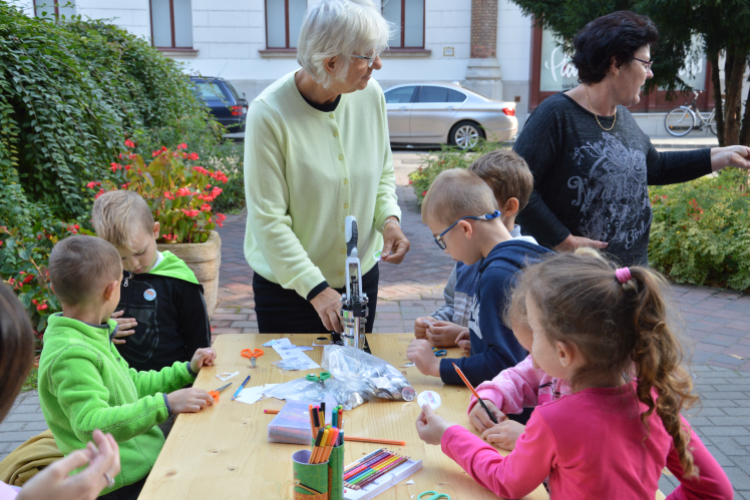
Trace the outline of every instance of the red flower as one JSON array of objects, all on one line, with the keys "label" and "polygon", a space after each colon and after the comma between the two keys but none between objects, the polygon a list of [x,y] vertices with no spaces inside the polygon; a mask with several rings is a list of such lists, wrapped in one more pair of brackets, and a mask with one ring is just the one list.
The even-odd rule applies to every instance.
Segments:
[{"label": "red flower", "polygon": [[121,185],[121,189],[125,190],[126,189],[127,189],[130,183],[126,183]]},{"label": "red flower", "polygon": [[33,299],[32,302],[32,304],[36,305],[38,304],[38,300],[37,299]]},{"label": "red flower", "polygon": [[223,172],[217,171],[210,175],[212,177],[218,181],[225,183],[228,181],[228,178]]},{"label": "red flower", "polygon": [[226,219],[226,216],[223,214],[216,214],[215,218],[215,222],[220,228],[223,227],[223,223]]},{"label": "red flower", "polygon": [[203,167],[199,166],[195,166],[191,168],[195,171],[203,175],[211,175],[208,171],[208,170]]},{"label": "red flower", "polygon": [[187,148],[187,144],[186,143],[182,143],[177,146],[178,151],[179,150],[185,149]]},{"label": "red flower", "polygon": [[135,144],[129,139],[125,141],[125,145],[128,147],[133,148],[135,147]]},{"label": "red flower", "polygon": [[37,311],[42,311],[48,309],[48,304],[40,304],[36,306]]},{"label": "red flower", "polygon": [[165,191],[164,194],[164,196],[166,199],[173,200],[175,199],[174,195],[167,191]]},{"label": "red flower", "polygon": [[426,190],[422,192],[422,195],[423,197],[426,196],[427,192]]},{"label": "red flower", "polygon": [[207,184],[205,187],[205,189],[209,189],[213,186],[211,184]]},{"label": "red flower", "polygon": [[187,159],[192,160],[197,160],[199,159],[199,155],[197,153],[193,152],[188,154]]},{"label": "red flower", "polygon": [[97,181],[92,181],[85,185],[89,188],[93,188],[92,189],[101,185],[101,182]]},{"label": "red flower", "polygon": [[77,224],[73,224],[75,225],[73,226],[75,230],[79,230],[80,228],[81,227]]},{"label": "red flower", "polygon": [[191,210],[181,209],[182,212],[187,216],[193,218],[191,217],[195,217],[200,214],[200,211],[198,210]]},{"label": "red flower", "polygon": [[114,172],[122,168],[122,166],[117,163],[114,163],[114,162],[110,164],[110,169]]},{"label": "red flower", "polygon": [[31,274],[27,274],[23,281],[23,284],[27,284],[31,282],[35,277],[35,276]]},{"label": "red flower", "polygon": [[103,188],[95,195],[95,199],[99,199],[97,198],[101,196],[101,195],[105,193],[105,191]]},{"label": "red flower", "polygon": [[124,168],[127,172],[128,171],[133,167],[130,165],[125,165]]},{"label": "red flower", "polygon": [[181,188],[179,188],[175,193],[176,196],[181,197],[186,197],[191,195],[192,194],[189,188],[185,187]]},{"label": "red flower", "polygon": [[200,207],[201,209],[201,211],[211,211],[211,204],[210,206],[207,202]]}]

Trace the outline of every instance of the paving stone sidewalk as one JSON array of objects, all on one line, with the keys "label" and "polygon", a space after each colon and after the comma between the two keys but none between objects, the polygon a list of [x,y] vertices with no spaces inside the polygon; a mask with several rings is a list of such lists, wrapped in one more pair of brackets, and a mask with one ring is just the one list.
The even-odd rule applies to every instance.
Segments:
[{"label": "paving stone sidewalk", "polygon": [[[735,488],[736,498],[750,500],[750,297],[737,293],[703,287],[683,286],[672,286],[674,299],[686,326],[688,347],[692,352],[692,369],[696,376],[696,386],[702,401],[702,407],[689,411],[688,419],[727,473]],[[414,193],[408,185],[408,173],[418,167],[421,161],[417,154],[394,151],[394,166],[397,178],[397,192],[402,209],[404,231],[412,245],[405,262],[398,266],[382,264],[375,333],[412,332],[415,318],[429,314],[443,303],[442,291],[454,262],[434,244],[429,229],[422,224]],[[219,295],[220,303],[212,319],[213,337],[227,333],[258,333],[252,286],[252,271],[247,265],[243,253],[245,215],[229,217],[220,231],[222,242],[221,278]],[[46,428],[36,392],[20,395],[9,415],[0,426],[0,459],[22,442]],[[673,477],[663,476],[660,486],[668,494],[676,483]]]}]

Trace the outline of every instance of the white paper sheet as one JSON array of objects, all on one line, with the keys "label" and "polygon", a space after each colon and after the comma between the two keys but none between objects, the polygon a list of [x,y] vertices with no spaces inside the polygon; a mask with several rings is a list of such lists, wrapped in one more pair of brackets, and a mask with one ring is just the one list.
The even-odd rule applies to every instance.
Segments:
[{"label": "white paper sheet", "polygon": [[264,398],[263,392],[270,389],[277,384],[264,384],[266,385],[251,387],[247,387],[242,390],[236,400],[248,404],[253,404],[260,400]]},{"label": "white paper sheet", "polygon": [[218,378],[223,382],[239,374],[239,372],[237,371],[233,373],[226,372],[219,374],[216,375],[216,378]]},{"label": "white paper sheet", "polygon": [[275,343],[272,347],[279,355],[284,360],[294,360],[301,370],[307,370],[320,368],[321,367],[295,346],[294,346],[287,337],[279,342]]}]

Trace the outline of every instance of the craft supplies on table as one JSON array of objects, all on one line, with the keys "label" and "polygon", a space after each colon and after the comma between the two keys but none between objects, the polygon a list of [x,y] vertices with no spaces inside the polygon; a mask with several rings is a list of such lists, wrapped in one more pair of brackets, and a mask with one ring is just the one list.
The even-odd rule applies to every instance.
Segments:
[{"label": "craft supplies on table", "polygon": [[288,338],[282,338],[275,342],[272,347],[282,359],[279,361],[271,363],[286,371],[303,370],[307,370],[320,368],[320,366],[294,345],[291,342]]},{"label": "craft supplies on table", "polygon": [[256,368],[256,359],[259,357],[264,355],[264,351],[261,349],[243,349],[241,352],[241,356],[250,359],[252,368]]},{"label": "craft supplies on table", "polygon": [[233,401],[237,398],[244,388],[247,383],[251,378],[251,375],[248,375],[245,379],[240,385],[237,390],[232,397],[232,401]]},{"label": "craft supplies on table", "polygon": [[423,465],[421,460],[416,460],[397,454],[386,449],[382,448],[369,454],[344,468],[344,500],[368,500],[382,493],[392,486],[421,469]]},{"label": "craft supplies on table", "polygon": [[233,384],[230,382],[216,389],[217,390],[209,391],[208,393],[213,399],[215,403],[219,402],[220,393],[227,388]]},{"label": "craft supplies on table", "polygon": [[[299,401],[289,400],[285,405],[267,426],[268,441],[305,445],[309,445],[314,436],[311,424],[311,415],[310,406],[319,405],[320,403],[309,401]],[[319,422],[320,427],[324,427],[326,423],[331,421],[330,411],[327,411],[325,417],[322,418],[323,422]],[[335,400],[327,395],[328,408],[333,409],[336,405]]]}]

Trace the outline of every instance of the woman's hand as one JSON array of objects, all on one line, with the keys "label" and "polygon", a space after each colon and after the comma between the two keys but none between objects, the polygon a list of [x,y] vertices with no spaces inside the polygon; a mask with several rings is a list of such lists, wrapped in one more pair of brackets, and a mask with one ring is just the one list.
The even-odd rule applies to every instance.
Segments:
[{"label": "woman's hand", "polygon": [[124,344],[127,342],[121,338],[130,336],[135,333],[135,328],[138,323],[134,318],[126,317],[122,317],[124,313],[124,309],[113,313],[110,317],[118,323],[118,330],[113,341],[114,344]]},{"label": "woman's hand", "polygon": [[384,246],[381,255],[381,260],[393,264],[400,264],[403,260],[410,247],[410,243],[403,233],[398,224],[386,224],[383,230]]},{"label": "woman's hand", "polygon": [[310,301],[319,315],[326,329],[342,334],[343,330],[339,315],[341,307],[341,295],[331,287],[327,287]]},{"label": "woman's hand", "polygon": [[743,146],[731,146],[720,148],[711,148],[711,165],[714,172],[719,171],[727,167],[732,166],[747,170],[750,169],[750,148]]},{"label": "woman's hand", "polygon": [[603,249],[607,247],[609,243],[576,236],[571,234],[559,244],[552,249],[558,252],[572,252],[581,247],[591,247],[597,249]]},{"label": "woman's hand", "polygon": [[419,437],[427,444],[436,445],[440,445],[444,432],[454,424],[448,422],[443,418],[435,414],[429,405],[425,404],[422,408],[422,411],[418,417],[416,424]]},{"label": "woman's hand", "polygon": [[[505,420],[482,433],[481,437],[487,442],[498,446],[503,449],[510,451],[514,450],[517,441],[521,434],[525,433],[525,426],[518,422],[510,420]],[[477,404],[476,406],[481,406]]]},{"label": "woman's hand", "polygon": [[[115,440],[110,434],[105,435],[98,428],[92,433],[96,446],[89,442],[86,448],[76,451],[46,467],[25,484],[15,499],[20,500],[94,500],[104,488],[108,487],[108,480],[105,474],[114,479],[120,472],[119,448]],[[89,465],[84,471],[69,477],[70,472],[89,463]]]},{"label": "woman's hand", "polygon": [[[469,414],[470,423],[480,432],[485,432],[497,425],[489,417],[487,413],[478,401],[474,406]],[[497,408],[495,404],[488,400],[484,399],[482,400],[493,415],[494,415],[498,422],[502,423],[504,421],[508,418]]]}]

